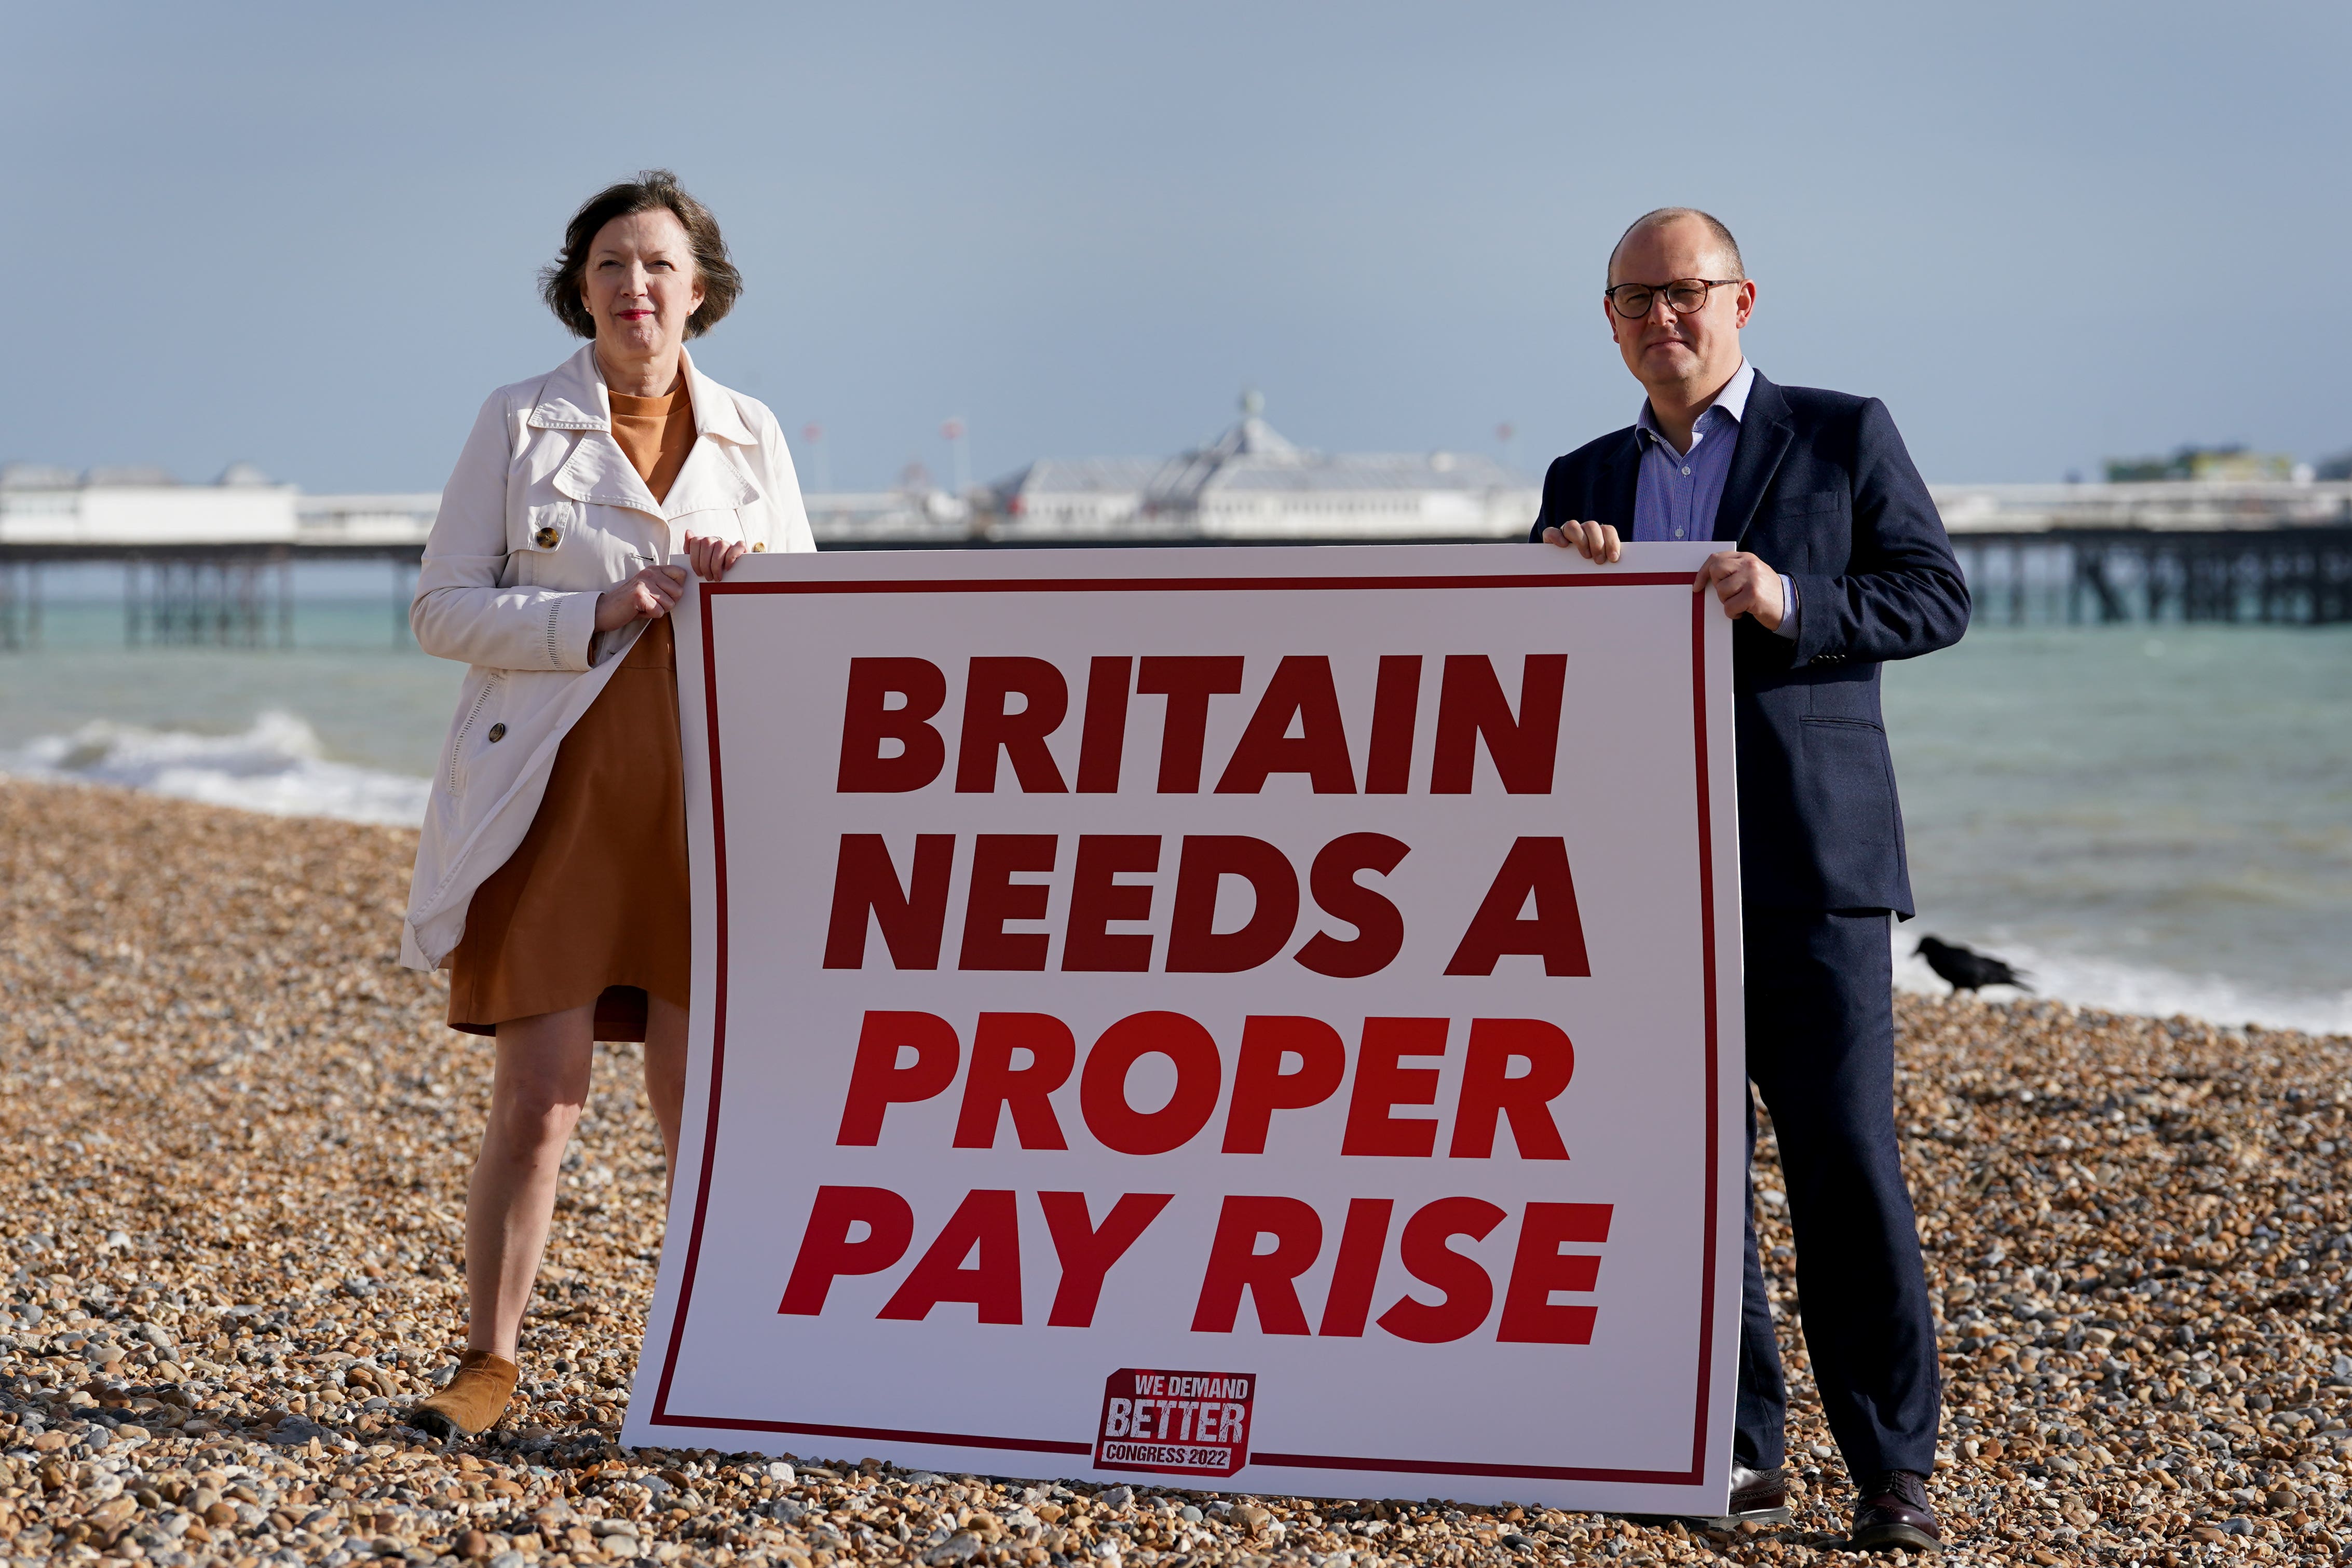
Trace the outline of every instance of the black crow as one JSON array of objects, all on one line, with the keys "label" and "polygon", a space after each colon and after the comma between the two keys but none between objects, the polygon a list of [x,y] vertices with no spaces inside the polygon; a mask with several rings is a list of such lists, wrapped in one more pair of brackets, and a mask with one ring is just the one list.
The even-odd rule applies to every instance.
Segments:
[{"label": "black crow", "polygon": [[1988,985],[2004,985],[2030,992],[2022,972],[2015,970],[2004,961],[1956,944],[1948,944],[1931,936],[1923,937],[1915,949],[1915,956],[1923,956],[1934,972],[1952,985],[1955,994],[1962,990],[1974,991]]}]

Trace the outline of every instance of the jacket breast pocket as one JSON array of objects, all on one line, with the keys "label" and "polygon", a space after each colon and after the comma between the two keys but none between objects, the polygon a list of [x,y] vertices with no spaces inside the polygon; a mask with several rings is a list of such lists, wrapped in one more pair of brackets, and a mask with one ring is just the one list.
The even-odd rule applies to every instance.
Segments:
[{"label": "jacket breast pocket", "polygon": [[525,507],[509,536],[507,555],[499,580],[501,587],[541,586],[549,581],[548,569],[553,565],[558,554],[580,529],[581,511],[576,503],[562,501]]},{"label": "jacket breast pocket", "polygon": [[1747,547],[1756,550],[1781,572],[1836,574],[1843,571],[1851,552],[1850,500],[1843,489],[1779,495],[1765,507],[1747,537]]},{"label": "jacket breast pocket", "polygon": [[579,526],[580,517],[577,505],[569,500],[529,507],[524,510],[519,538],[509,541],[515,551],[544,554],[558,550]]}]

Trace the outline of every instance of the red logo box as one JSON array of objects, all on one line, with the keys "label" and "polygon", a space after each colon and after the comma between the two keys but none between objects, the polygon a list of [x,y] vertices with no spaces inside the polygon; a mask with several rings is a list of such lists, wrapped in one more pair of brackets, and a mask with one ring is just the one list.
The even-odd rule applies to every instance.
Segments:
[{"label": "red logo box", "polygon": [[1252,1375],[1129,1368],[1108,1376],[1093,1460],[1097,1469],[1230,1477],[1246,1463],[1256,1378]]}]

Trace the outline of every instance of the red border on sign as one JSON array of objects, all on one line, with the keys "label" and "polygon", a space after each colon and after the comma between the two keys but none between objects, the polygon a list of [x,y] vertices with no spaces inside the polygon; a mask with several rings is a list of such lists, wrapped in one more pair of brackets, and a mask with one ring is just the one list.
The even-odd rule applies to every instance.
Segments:
[{"label": "red border on sign", "polygon": [[[711,1076],[696,1198],[680,1285],[649,1422],[667,1427],[938,1444],[1046,1454],[1092,1456],[1092,1443],[916,1430],[672,1415],[667,1406],[698,1270],[714,1162],[726,1046],[729,953],[727,860],[712,609],[718,598],[743,594],[922,594],[982,592],[1282,591],[1684,586],[1692,581],[1689,573],[1580,573],[1464,576],[1035,579],[936,580],[859,580],[808,582],[704,582],[699,585],[716,901]],[[1705,695],[1705,612],[1711,597],[1692,592],[1691,681],[1696,799],[1705,1068],[1705,1193],[1699,1343],[1691,1458],[1687,1470],[1667,1471],[1255,1452],[1247,1463],[1270,1467],[1642,1484],[1696,1485],[1703,1482],[1710,1437],[1708,1416],[1717,1233],[1718,1025],[1709,759]]]}]

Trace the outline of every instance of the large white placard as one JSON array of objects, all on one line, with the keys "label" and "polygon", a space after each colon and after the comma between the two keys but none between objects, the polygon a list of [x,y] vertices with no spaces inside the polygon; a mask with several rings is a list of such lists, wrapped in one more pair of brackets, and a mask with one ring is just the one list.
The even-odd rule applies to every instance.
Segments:
[{"label": "large white placard", "polygon": [[692,1055],[682,1162],[625,1439],[635,1444],[874,1456],[946,1471],[1112,1479],[1222,1491],[1456,1498],[1647,1511],[1721,1512],[1727,1495],[1744,1162],[1736,836],[1727,622],[1689,583],[1708,546],[1637,546],[1606,570],[1544,547],[755,555],[679,606],[678,643],[695,904]]}]

